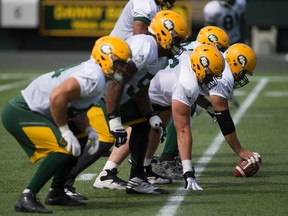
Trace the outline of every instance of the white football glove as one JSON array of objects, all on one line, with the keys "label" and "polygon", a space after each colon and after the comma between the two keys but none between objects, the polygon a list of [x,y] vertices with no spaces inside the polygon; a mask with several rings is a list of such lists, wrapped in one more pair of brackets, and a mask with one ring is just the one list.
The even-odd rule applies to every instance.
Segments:
[{"label": "white football glove", "polygon": [[185,183],[185,187],[183,187],[187,190],[191,189],[194,190],[203,190],[202,187],[199,186],[197,182],[193,171],[189,171],[187,172],[183,175],[184,177]]},{"label": "white football glove", "polygon": [[59,129],[61,133],[62,137],[63,137],[67,144],[66,149],[67,151],[73,153],[71,154],[77,157],[80,156],[81,152],[81,147],[77,139],[74,135],[72,131],[69,128],[67,124],[66,125],[59,127]]},{"label": "white football glove", "polygon": [[120,115],[119,117],[111,118],[109,121],[109,125],[111,133],[114,135],[115,139],[115,146],[118,147],[126,143],[127,139],[127,133],[125,129],[122,124]]},{"label": "white football glove", "polygon": [[166,133],[166,129],[162,122],[162,121],[158,115],[154,112],[149,113],[146,117],[148,119],[150,126],[160,134],[160,141],[161,143],[164,142],[165,139],[167,134]]},{"label": "white football glove", "polygon": [[93,155],[98,151],[99,147],[99,139],[96,131],[90,126],[86,128],[85,131],[88,135],[88,138],[90,142],[90,146],[91,145],[89,150],[88,151],[89,154],[92,155]]},{"label": "white football glove", "polygon": [[253,156],[250,156],[248,160],[247,158],[247,160],[249,164],[254,164],[260,162],[261,162],[261,157],[257,152],[253,152]]}]

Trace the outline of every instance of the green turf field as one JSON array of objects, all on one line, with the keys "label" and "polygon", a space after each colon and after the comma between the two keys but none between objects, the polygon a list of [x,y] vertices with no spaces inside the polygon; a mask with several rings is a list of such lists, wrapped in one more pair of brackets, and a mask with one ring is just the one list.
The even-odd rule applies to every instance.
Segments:
[{"label": "green turf field", "polygon": [[[107,158],[103,158],[84,172],[76,183],[77,190],[89,198],[87,207],[46,207],[53,210],[54,215],[109,216],[128,216],[132,215],[151,216],[180,216],[201,215],[242,216],[271,215],[276,216],[287,215],[288,209],[288,149],[287,145],[288,139],[288,73],[262,73],[257,71],[250,84],[235,92],[236,97],[241,103],[241,108],[232,108],[233,118],[235,122],[239,138],[243,146],[250,150],[259,152],[262,157],[262,166],[258,173],[253,178],[239,178],[233,177],[233,170],[239,159],[223,140],[217,124],[213,124],[209,116],[203,112],[200,116],[194,117],[193,126],[194,145],[193,150],[193,162],[197,170],[199,184],[203,187],[204,191],[183,191],[183,181],[176,181],[171,185],[162,187],[168,190],[171,194],[158,196],[148,195],[128,195],[123,191],[97,190],[92,187],[96,174],[100,172]],[[0,184],[0,215],[25,215],[13,212],[13,206],[38,166],[31,164],[24,152],[16,142],[3,128],[0,123],[0,169],[1,173]],[[0,109],[1,113],[5,103],[11,98],[17,95],[35,74],[47,71],[15,71],[1,70],[0,75]],[[128,179],[129,164],[126,160],[120,168],[119,176],[124,179]],[[38,195],[43,204],[50,185],[46,185]],[[161,145],[157,152],[160,153],[163,146]]]}]

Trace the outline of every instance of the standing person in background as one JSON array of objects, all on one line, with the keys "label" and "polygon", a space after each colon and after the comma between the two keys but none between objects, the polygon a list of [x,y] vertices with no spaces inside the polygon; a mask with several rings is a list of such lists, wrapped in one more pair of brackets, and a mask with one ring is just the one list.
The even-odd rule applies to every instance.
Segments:
[{"label": "standing person in background", "polygon": [[[230,39],[231,44],[238,43],[245,43],[247,32],[245,12],[246,10],[246,0],[214,0],[207,3],[204,7],[203,12],[205,23],[205,25],[210,25],[217,26],[226,31]],[[233,94],[230,100],[234,106],[238,107],[241,106]]]},{"label": "standing person in background", "polygon": [[[148,34],[148,27],[150,24],[152,19],[155,15],[161,8],[165,8],[169,9],[173,7],[176,0],[129,0],[125,6],[116,23],[114,28],[110,34],[111,36],[115,36],[125,40],[129,38],[134,35],[141,34]],[[101,133],[99,137],[100,145],[99,150],[93,155],[88,154],[89,147],[85,148],[83,156],[79,158],[77,164],[72,170],[67,180],[65,190],[67,195],[82,200],[87,198],[78,193],[73,186],[77,175],[97,160],[108,152],[114,142],[114,136],[102,136]],[[111,169],[112,172],[104,173],[106,177],[105,182],[107,185],[109,181],[109,187],[114,188],[126,189],[126,182],[116,176],[117,172],[117,169]],[[128,150],[128,145],[120,148],[114,147],[112,153],[107,161],[115,161],[119,154],[123,154],[123,157],[126,157]],[[98,107],[93,107],[93,113],[88,111],[88,115],[95,115],[97,109],[98,109],[99,117],[100,119],[102,115],[102,109]],[[121,150],[125,147],[127,147],[127,150]],[[102,176],[103,172],[100,173]]]}]

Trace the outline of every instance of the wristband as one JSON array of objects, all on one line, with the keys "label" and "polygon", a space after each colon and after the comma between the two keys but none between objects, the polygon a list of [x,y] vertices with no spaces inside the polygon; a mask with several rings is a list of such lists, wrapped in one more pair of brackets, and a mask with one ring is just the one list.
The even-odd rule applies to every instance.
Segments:
[{"label": "wristband", "polygon": [[64,125],[60,127],[59,128],[60,131],[62,135],[63,134],[66,132],[71,130],[70,129],[68,125],[66,124]]}]

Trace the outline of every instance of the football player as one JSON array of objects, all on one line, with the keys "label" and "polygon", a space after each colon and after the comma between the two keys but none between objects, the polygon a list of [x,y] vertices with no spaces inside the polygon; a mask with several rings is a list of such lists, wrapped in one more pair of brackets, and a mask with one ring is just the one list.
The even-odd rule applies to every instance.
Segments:
[{"label": "football player", "polygon": [[[229,47],[224,54],[226,62],[227,62],[221,79],[219,79],[217,85],[207,92],[202,92],[202,94],[210,97],[210,102],[203,98],[198,100],[199,104],[207,110],[216,120],[226,141],[234,152],[241,158],[247,160],[249,163],[254,164],[260,160],[260,156],[257,152],[253,152],[243,148],[237,136],[236,129],[230,114],[228,102],[229,98],[232,95],[233,89],[243,87],[249,82],[247,75],[253,75],[253,72],[256,66],[256,56],[252,49],[248,46],[240,42]],[[157,164],[157,173],[172,178],[179,178],[179,166],[175,163],[174,158],[178,151],[177,148],[177,135],[172,122],[171,121],[167,129],[168,134],[164,150],[160,158],[160,163]]]},{"label": "football player", "polygon": [[[103,106],[100,113],[97,107],[93,107],[88,113],[90,123],[99,135],[100,143],[99,152],[106,152],[115,142],[116,146],[120,146],[126,142],[127,138],[127,134],[123,124],[131,127],[131,134],[129,144],[129,148],[131,152],[132,164],[128,185],[121,186],[126,188],[127,193],[137,193],[162,194],[166,192],[148,183],[145,177],[143,163],[148,142],[148,137],[150,126],[156,130],[165,138],[166,132],[161,120],[152,109],[148,92],[149,82],[167,61],[167,57],[172,58],[176,55],[180,55],[183,51],[181,42],[185,41],[188,35],[187,25],[185,19],[177,13],[169,10],[165,10],[157,13],[149,26],[149,31],[151,35],[138,34],[132,36],[126,40],[132,52],[132,61],[136,64],[130,66],[129,70],[133,70],[134,75],[126,77],[126,82],[122,83],[109,83],[106,89],[105,96],[105,102],[107,109]],[[115,173],[114,164],[110,164],[110,168],[106,170],[103,176],[103,180]],[[101,123],[95,120],[97,115],[102,115],[104,120],[107,112],[108,124],[104,121]],[[102,155],[99,154],[90,161],[94,162]],[[113,183],[115,179],[109,179],[106,184]],[[114,136],[111,141],[111,132]],[[88,166],[92,163],[84,163]]]},{"label": "football player", "polygon": [[[125,40],[133,35],[140,34],[150,34],[148,31],[148,27],[152,19],[157,12],[164,8],[169,9],[173,7],[176,0],[130,0],[126,4],[113,29],[110,35],[119,37]],[[84,149],[84,155],[78,161],[76,165],[72,170],[67,180],[65,190],[66,194],[74,198],[81,199],[87,199],[76,191],[74,186],[74,182],[78,174],[82,172],[86,167],[90,165],[95,161],[101,156],[107,155],[111,146],[105,143],[113,143],[114,141],[113,137],[107,136],[102,139],[102,136],[100,136],[100,150],[95,153],[95,155],[91,155],[87,154],[88,149]],[[114,188],[117,187],[124,189],[126,185],[126,182],[109,172],[105,182],[111,182],[110,186]],[[111,155],[109,159],[114,160],[114,157],[118,157],[118,155],[124,153],[121,148],[113,150],[114,155]],[[103,117],[102,111],[99,107],[99,118]],[[96,107],[94,107],[93,115],[95,115],[95,111]],[[113,169],[113,173],[116,172],[117,174],[117,170]],[[126,149],[127,153],[130,150]],[[105,153],[102,152],[106,149]],[[90,113],[88,111],[88,116]],[[130,130],[129,128],[126,130]],[[155,173],[152,174],[156,175]]]},{"label": "football player", "polygon": [[245,16],[246,4],[246,0],[214,0],[207,3],[204,7],[203,12],[205,23],[206,25],[210,25],[217,26],[224,30],[228,35],[230,39],[231,44],[237,43],[241,42],[244,43],[246,38],[246,20]]},{"label": "football player", "polygon": [[[117,82],[121,82],[124,72],[128,66],[131,55],[128,45],[121,39],[111,36],[107,36],[97,40],[94,46],[90,59],[80,64],[53,71],[40,76],[30,83],[25,89],[21,91],[21,95],[9,101],[2,113],[2,119],[3,125],[10,134],[16,139],[30,159],[33,164],[42,159],[42,162],[30,182],[21,195],[14,207],[16,212],[46,213],[52,213],[52,211],[44,207],[36,196],[43,186],[52,178],[51,187],[45,201],[45,205],[78,206],[86,205],[86,202],[74,200],[64,192],[64,184],[70,171],[76,163],[77,159],[80,155],[87,141],[87,134],[90,141],[90,149],[89,153],[92,154],[98,149],[99,145],[98,136],[96,132],[90,125],[86,114],[93,104],[102,98],[104,94],[106,82],[106,78]],[[77,137],[82,132],[85,137]]]},{"label": "football player", "polygon": [[148,34],[148,27],[156,13],[160,11],[161,8],[169,9],[173,7],[176,0],[130,0],[125,6],[116,23],[110,35],[116,36],[121,38],[125,40],[133,35],[138,34]]}]

